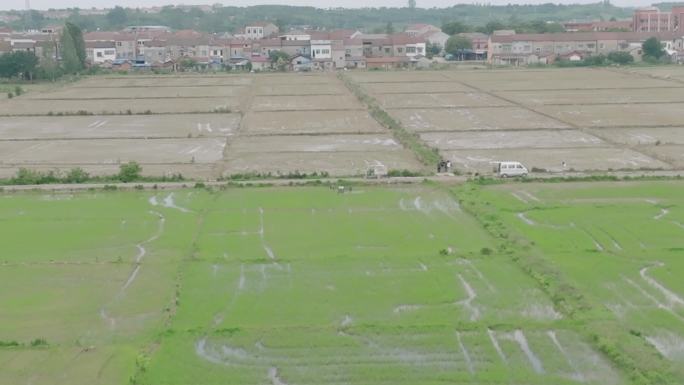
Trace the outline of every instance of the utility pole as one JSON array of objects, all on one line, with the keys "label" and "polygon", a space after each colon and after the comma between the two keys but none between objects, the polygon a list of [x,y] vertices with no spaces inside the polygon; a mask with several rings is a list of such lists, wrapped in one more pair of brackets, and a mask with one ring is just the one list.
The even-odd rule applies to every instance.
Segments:
[{"label": "utility pole", "polygon": [[27,33],[29,29],[32,21],[31,13],[30,0],[25,0],[25,30]]}]

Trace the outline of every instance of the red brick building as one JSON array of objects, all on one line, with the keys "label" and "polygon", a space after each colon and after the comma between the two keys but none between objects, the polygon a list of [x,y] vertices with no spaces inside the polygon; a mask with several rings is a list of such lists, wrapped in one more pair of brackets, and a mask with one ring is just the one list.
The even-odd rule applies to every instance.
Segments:
[{"label": "red brick building", "polygon": [[680,6],[676,7],[673,7],[670,12],[664,12],[655,7],[640,8],[635,11],[633,18],[633,31],[638,32],[670,32],[675,31],[684,32],[684,6]]}]

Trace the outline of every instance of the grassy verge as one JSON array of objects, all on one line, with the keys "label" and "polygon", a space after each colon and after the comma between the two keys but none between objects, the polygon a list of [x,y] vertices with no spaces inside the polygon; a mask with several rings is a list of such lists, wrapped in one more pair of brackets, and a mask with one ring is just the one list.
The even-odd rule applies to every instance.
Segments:
[{"label": "grassy verge", "polygon": [[343,73],[339,73],[338,77],[345,85],[367,108],[372,117],[382,125],[390,130],[396,139],[404,146],[410,150],[416,155],[420,162],[427,166],[434,166],[439,162],[441,158],[437,150],[426,145],[417,135],[406,130],[401,123],[396,120],[385,111],[381,107],[377,101],[363,90],[361,86],[356,83]]},{"label": "grassy verge", "polygon": [[595,303],[584,295],[565,275],[548,260],[534,244],[520,234],[508,228],[504,223],[497,208],[491,202],[483,201],[481,197],[482,186],[477,183],[468,183],[454,190],[459,199],[462,208],[477,219],[486,230],[494,237],[499,253],[507,256],[529,276],[534,279],[542,290],[549,296],[555,307],[564,317],[577,326],[577,330],[598,350],[611,360],[614,366],[623,372],[633,385],[655,385],[676,383],[676,377],[669,365],[657,351],[637,332],[630,330],[614,318],[601,304]]}]

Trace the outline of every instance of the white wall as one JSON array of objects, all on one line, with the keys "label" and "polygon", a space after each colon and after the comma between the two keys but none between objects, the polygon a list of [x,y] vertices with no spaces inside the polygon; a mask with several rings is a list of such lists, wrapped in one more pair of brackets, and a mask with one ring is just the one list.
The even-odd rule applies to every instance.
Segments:
[{"label": "white wall", "polygon": [[311,40],[311,54],[312,58],[319,59],[328,59],[332,58],[332,47],[330,41],[320,40]]}]

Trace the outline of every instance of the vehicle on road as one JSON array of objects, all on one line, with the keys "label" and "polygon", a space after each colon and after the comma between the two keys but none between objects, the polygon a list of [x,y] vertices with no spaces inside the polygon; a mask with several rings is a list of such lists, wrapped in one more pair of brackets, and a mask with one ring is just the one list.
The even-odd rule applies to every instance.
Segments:
[{"label": "vehicle on road", "polygon": [[500,162],[494,162],[494,166],[493,171],[496,175],[503,178],[512,177],[523,177],[527,176],[529,172],[527,168],[521,163],[516,161],[502,161]]}]

